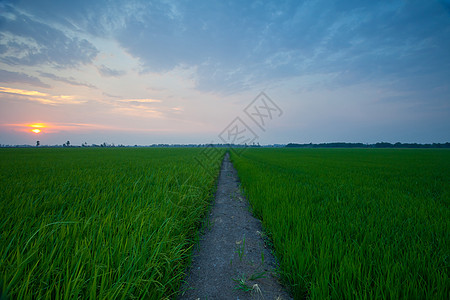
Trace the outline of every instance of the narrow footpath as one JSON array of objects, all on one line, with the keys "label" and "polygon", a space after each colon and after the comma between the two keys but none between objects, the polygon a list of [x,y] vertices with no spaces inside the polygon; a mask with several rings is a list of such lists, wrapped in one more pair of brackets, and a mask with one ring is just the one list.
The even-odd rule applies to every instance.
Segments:
[{"label": "narrow footpath", "polygon": [[181,294],[178,299],[200,300],[211,299],[292,299],[279,282],[274,272],[276,265],[275,259],[265,244],[260,221],[252,216],[249,206],[245,198],[241,195],[237,173],[231,162],[227,153],[222,164],[215,200],[208,217],[206,229],[194,251],[193,261]]}]

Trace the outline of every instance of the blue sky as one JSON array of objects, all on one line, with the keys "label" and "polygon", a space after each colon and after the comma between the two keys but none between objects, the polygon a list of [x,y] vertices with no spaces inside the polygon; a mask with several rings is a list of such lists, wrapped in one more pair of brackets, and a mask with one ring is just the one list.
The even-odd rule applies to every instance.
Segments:
[{"label": "blue sky", "polygon": [[[0,144],[33,144],[39,139],[42,144],[61,144],[69,139],[73,144],[106,142],[120,144],[187,143],[219,142],[219,135],[237,116],[256,134],[260,143],[316,142],[446,142],[450,141],[450,1],[83,1],[0,1]],[[263,129],[257,126],[244,110],[263,91],[283,112],[268,120]],[[41,124],[41,134],[30,133],[33,124]]]}]

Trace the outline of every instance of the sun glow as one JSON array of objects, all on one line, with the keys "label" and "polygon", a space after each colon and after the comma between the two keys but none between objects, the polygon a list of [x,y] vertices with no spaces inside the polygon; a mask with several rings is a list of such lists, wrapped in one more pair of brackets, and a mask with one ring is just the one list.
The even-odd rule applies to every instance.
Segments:
[{"label": "sun glow", "polygon": [[41,130],[39,129],[32,129],[31,131],[37,134],[41,132]]}]

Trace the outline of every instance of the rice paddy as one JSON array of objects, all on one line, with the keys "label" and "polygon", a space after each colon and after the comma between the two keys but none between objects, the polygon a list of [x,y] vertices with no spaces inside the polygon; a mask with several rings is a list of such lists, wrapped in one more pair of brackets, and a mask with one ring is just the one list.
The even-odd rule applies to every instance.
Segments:
[{"label": "rice paddy", "polygon": [[382,149],[247,149],[240,156],[233,154],[232,158],[241,180],[243,189],[251,204],[255,213],[262,221],[271,238],[280,263],[280,271],[296,299],[310,298],[315,299],[448,299],[450,291],[449,269],[450,249],[450,152],[445,150]]},{"label": "rice paddy", "polygon": [[205,170],[195,161],[200,149],[156,149],[142,148],[132,149],[68,148],[64,149],[0,149],[0,287],[5,295],[14,299],[75,299],[79,298],[104,299],[156,299],[169,298],[177,292],[195,240],[199,226],[211,200],[216,180],[208,174],[218,174],[220,167],[220,157]]},{"label": "rice paddy", "polygon": [[[0,287],[5,295],[14,299],[30,298],[37,299],[100,298],[117,299],[162,299],[175,297],[182,281],[200,225],[212,199],[217,176],[225,148],[212,164],[202,165],[196,162],[201,150],[192,148],[77,148],[49,149],[0,149]],[[245,149],[240,156],[231,151],[233,163],[239,174],[243,191],[250,201],[254,214],[261,219],[280,263],[280,273],[295,299],[372,299],[379,298],[448,299],[450,291],[449,267],[450,251],[450,151],[435,149],[262,149]]]}]

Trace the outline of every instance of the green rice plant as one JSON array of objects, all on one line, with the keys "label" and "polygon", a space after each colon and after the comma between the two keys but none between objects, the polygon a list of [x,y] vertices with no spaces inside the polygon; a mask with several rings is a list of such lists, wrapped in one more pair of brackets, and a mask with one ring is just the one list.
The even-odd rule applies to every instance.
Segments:
[{"label": "green rice plant", "polygon": [[239,259],[241,262],[245,255],[245,234],[243,238],[241,241],[236,242],[237,246],[237,250],[236,248],[235,253],[237,253],[239,257]]},{"label": "green rice plant", "polygon": [[145,148],[83,148],[43,149],[0,149],[0,276],[1,290],[11,298],[56,299],[80,298],[105,299],[129,299],[140,298],[159,299],[175,295],[183,277],[199,227],[207,209],[214,191],[216,179],[208,174],[219,174],[220,158],[206,170],[194,159],[200,154],[201,149]]},{"label": "green rice plant", "polygon": [[232,278],[232,280],[237,283],[236,284],[235,289],[240,290],[242,290],[246,292],[254,291],[256,287],[259,291],[259,286],[256,284],[252,284],[251,287],[249,281],[254,281],[262,278],[266,278],[267,276],[266,275],[267,271],[263,271],[261,272],[257,272],[249,275],[243,274],[236,278]]},{"label": "green rice plant", "polygon": [[285,282],[289,285],[296,299],[309,298],[315,299],[394,298],[419,299],[448,299],[450,291],[449,267],[450,247],[450,154],[449,150],[433,149],[414,150],[408,149],[248,149],[240,156],[232,154],[232,160],[239,173],[243,189],[251,204],[254,212],[262,221],[264,227],[269,231]]}]

